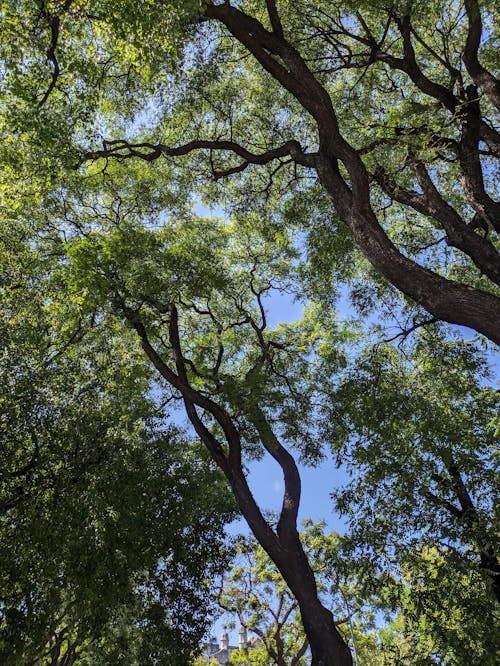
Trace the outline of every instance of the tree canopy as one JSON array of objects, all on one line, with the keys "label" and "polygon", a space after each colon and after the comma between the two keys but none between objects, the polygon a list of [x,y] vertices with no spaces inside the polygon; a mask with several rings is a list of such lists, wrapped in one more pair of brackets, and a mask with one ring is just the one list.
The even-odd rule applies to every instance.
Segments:
[{"label": "tree canopy", "polygon": [[150,372],[133,337],[114,325],[98,326],[94,315],[80,316],[78,303],[67,298],[57,256],[34,247],[27,234],[3,225],[1,240],[2,281],[0,381],[1,447],[0,502],[0,657],[3,664],[132,664],[162,662],[187,663],[206,628],[212,598],[206,580],[224,567],[223,526],[232,514],[232,506],[218,476],[187,436],[168,424],[148,392]]},{"label": "tree canopy", "polygon": [[45,179],[63,165],[113,159],[174,160],[188,169],[190,185],[216,179],[220,186],[209,188],[214,196],[237,205],[242,189],[255,196],[249,206],[260,206],[264,194],[275,200],[277,217],[283,215],[283,201],[318,186],[322,196],[331,201],[330,234],[337,234],[337,224],[346,225],[353,243],[380,275],[438,319],[469,326],[498,342],[499,319],[497,234],[499,229],[498,193],[492,178],[499,146],[493,118],[500,105],[498,81],[493,73],[496,32],[495,3],[470,1],[336,3],[282,2],[249,0],[245,2],[143,2],[139,13],[132,3],[39,2],[3,3],[4,43],[2,53],[5,84],[2,104],[4,121],[12,129],[1,150],[12,168],[29,155],[45,164]]},{"label": "tree canopy", "polygon": [[[323,601],[297,523],[302,488],[297,460],[316,465],[328,448],[352,476],[349,484],[335,493],[336,506],[350,521],[350,550],[366,564],[367,582],[392,579],[393,600],[410,611],[421,580],[471,581],[474,603],[462,596],[461,616],[471,618],[478,607],[492,618],[499,573],[493,492],[496,477],[492,449],[498,439],[498,397],[487,374],[488,352],[500,342],[498,157],[499,140],[495,122],[500,103],[495,54],[499,26],[496,3],[488,0],[317,2],[278,0],[122,2],[103,0],[5,0],[0,6],[3,41],[0,47],[0,187],[3,294],[2,418],[5,423],[2,487],[6,544],[21,524],[40,562],[53,547],[43,515],[69,550],[40,581],[39,595],[55,595],[36,639],[41,650],[63,629],[66,655],[72,640],[94,640],[96,633],[79,627],[90,616],[82,605],[76,621],[55,619],[57,612],[84,596],[66,584],[82,563],[103,562],[101,581],[85,574],[91,599],[100,596],[99,584],[118,593],[107,607],[122,608],[123,593],[136,595],[124,622],[101,631],[116,636],[139,626],[148,606],[147,580],[162,576],[166,548],[183,565],[184,517],[211,536],[199,555],[187,617],[200,607],[203,571],[214,564],[218,532],[230,510],[212,463],[216,464],[248,524],[298,604],[314,666],[351,665],[352,654],[333,614]],[[256,503],[248,483],[248,464],[267,453],[281,469],[284,481],[282,504],[276,523]],[[474,644],[452,621],[437,639],[438,622],[418,609],[413,613],[415,634],[428,625],[442,654],[454,643]],[[39,618],[23,595],[35,584],[26,559],[20,584],[9,571],[15,622]],[[301,320],[271,324],[272,297],[285,294],[304,306]],[[165,517],[172,540],[166,543],[156,520],[169,497],[187,509]],[[198,441],[164,423],[180,405]],[[346,299],[351,303],[351,321],[340,321],[334,307]],[[135,500],[119,512],[121,487]],[[117,547],[102,556],[105,531]],[[63,583],[53,584],[64,564],[72,563]],[[102,581],[123,574],[122,586]],[[491,649],[473,647],[479,660]],[[220,501],[220,515],[207,519]],[[142,550],[145,561],[130,561]],[[139,514],[147,527],[140,535]]]}]

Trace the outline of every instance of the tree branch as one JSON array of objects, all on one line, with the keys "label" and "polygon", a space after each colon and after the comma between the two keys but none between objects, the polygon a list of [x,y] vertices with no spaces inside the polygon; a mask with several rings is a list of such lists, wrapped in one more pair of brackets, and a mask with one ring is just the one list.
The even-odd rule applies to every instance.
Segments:
[{"label": "tree branch", "polygon": [[176,147],[171,147],[161,143],[153,144],[148,142],[132,143],[122,139],[118,140],[103,140],[103,149],[85,152],[82,157],[82,161],[89,161],[104,158],[126,159],[137,158],[147,161],[153,161],[163,156],[168,157],[185,156],[195,151],[204,150],[230,152],[243,158],[244,162],[234,167],[219,171],[212,168],[213,178],[220,178],[224,176],[242,171],[251,164],[265,165],[274,160],[288,156],[295,162],[304,166],[312,167],[314,163],[314,155],[305,153],[302,149],[299,142],[294,140],[288,141],[283,145],[260,154],[254,153],[234,141],[226,140],[194,140]]},{"label": "tree branch", "polygon": [[481,88],[498,110],[500,110],[500,81],[484,68],[479,61],[478,54],[483,29],[480,9],[477,0],[465,0],[465,5],[468,21],[468,30],[466,42],[463,54],[463,61],[468,72],[476,85]]},{"label": "tree branch", "polygon": [[[46,54],[47,61],[52,64],[52,75],[50,83],[47,89],[36,107],[40,109],[46,102],[55,87],[60,74],[60,66],[56,54],[56,50],[58,45],[61,23],[61,16],[53,14],[47,10],[45,0],[39,3],[40,14],[47,23],[50,30],[50,44]],[[74,0],[66,0],[63,5],[61,13],[64,13],[69,9]]]},{"label": "tree branch", "polygon": [[478,93],[476,87],[471,85],[466,90],[468,101],[463,110],[462,137],[458,144],[458,152],[461,168],[464,191],[470,204],[476,211],[496,232],[500,233],[500,204],[492,199],[485,190],[482,167],[479,155],[480,125],[481,120]]},{"label": "tree branch", "polygon": [[266,450],[279,464],[283,473],[285,489],[277,530],[278,535],[285,543],[289,543],[291,539],[295,540],[297,536],[297,529],[296,525],[301,493],[301,479],[294,458],[282,445],[274,433],[262,409],[256,405],[246,405],[250,420],[255,427]]},{"label": "tree branch", "polygon": [[447,244],[460,250],[469,256],[480,271],[496,284],[500,286],[500,256],[494,245],[487,239],[477,234],[471,226],[467,225],[457,213],[444,199],[432,181],[423,163],[415,159],[409,161],[416,174],[418,182],[424,193],[420,194],[400,186],[379,165],[375,170],[373,177],[385,193],[393,200],[410,207],[420,213],[437,221],[447,234],[446,239]]},{"label": "tree branch", "polygon": [[388,343],[393,341],[401,337],[405,339],[413,332],[419,328],[431,325],[439,321],[435,318],[430,318],[420,321],[415,321],[412,325],[405,329],[403,329],[397,334],[389,338],[384,340],[384,343]]},{"label": "tree branch", "polygon": [[276,4],[276,0],[266,0],[266,4],[269,17],[273,31],[276,36],[280,38],[284,38],[283,27],[279,15]]}]

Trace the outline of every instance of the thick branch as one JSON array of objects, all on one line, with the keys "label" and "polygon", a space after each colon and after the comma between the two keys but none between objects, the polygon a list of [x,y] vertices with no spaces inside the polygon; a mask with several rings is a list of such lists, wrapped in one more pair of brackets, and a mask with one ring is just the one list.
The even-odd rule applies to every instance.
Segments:
[{"label": "thick branch", "polygon": [[[45,2],[39,3],[41,15],[47,23],[50,29],[50,44],[46,54],[47,61],[52,65],[52,74],[50,83],[38,104],[38,108],[41,108],[47,100],[55,87],[60,74],[60,66],[56,54],[59,38],[61,23],[61,17],[48,11]],[[61,13],[64,13],[69,9],[74,0],[66,0],[63,5]]]},{"label": "thick branch", "polygon": [[183,156],[199,150],[205,150],[231,152],[242,158],[246,166],[250,164],[264,165],[276,159],[289,156],[296,162],[305,166],[313,166],[313,156],[303,152],[298,141],[292,140],[276,148],[259,154],[253,153],[234,141],[224,140],[194,140],[180,146],[172,147],[162,144],[153,144],[148,142],[136,143],[130,143],[125,140],[104,140],[102,150],[84,152],[83,160],[93,160],[112,157],[121,159],[138,158],[148,161],[153,161],[162,156]]},{"label": "thick branch", "polygon": [[483,29],[480,9],[477,0],[465,0],[465,7],[468,19],[468,31],[466,43],[463,53],[463,60],[468,72],[476,85],[481,88],[498,110],[500,110],[500,83],[490,72],[485,69],[479,61],[478,54]]},{"label": "thick branch", "polygon": [[462,518],[463,513],[461,509],[442,497],[434,493],[427,489],[426,489],[421,492],[425,497],[432,501],[432,503],[439,507],[446,509],[446,511],[456,518]]},{"label": "thick branch", "polygon": [[[209,411],[214,417],[222,428],[229,447],[228,464],[235,469],[242,469],[241,452],[241,443],[239,433],[233,423],[227,412],[210,400],[211,405]],[[169,338],[172,350],[174,360],[178,374],[185,386],[189,386],[189,382],[184,358],[182,352],[178,326],[178,316],[177,309],[174,304],[170,304]],[[190,419],[199,435],[198,430],[206,429],[199,418],[194,407],[194,401],[183,392],[187,412]],[[209,399],[202,396],[205,401]]]},{"label": "thick branch", "polygon": [[492,199],[485,190],[481,162],[479,156],[480,126],[480,111],[477,90],[474,86],[469,86],[466,91],[469,101],[463,112],[462,137],[458,145],[458,152],[462,174],[462,180],[465,193],[470,204],[482,218],[500,234],[500,204]]},{"label": "thick branch", "polygon": [[451,487],[455,494],[460,504],[462,517],[473,534],[479,550],[481,567],[490,578],[492,582],[493,590],[498,601],[500,601],[500,563],[498,558],[491,545],[483,535],[477,535],[477,529],[480,524],[480,518],[468,490],[456,465],[451,464],[446,467],[451,479]]},{"label": "thick branch", "polygon": [[257,430],[260,438],[267,451],[279,464],[283,472],[285,489],[281,511],[277,529],[278,534],[284,543],[290,543],[291,538],[294,542],[298,537],[296,525],[301,493],[301,479],[294,458],[282,445],[274,433],[263,412],[257,405],[250,405],[248,409],[250,420]]},{"label": "thick branch", "polygon": [[266,0],[266,4],[270,21],[274,34],[281,38],[284,36],[282,24],[280,19],[275,0]]},{"label": "thick branch", "polygon": [[500,285],[500,255],[492,243],[475,232],[472,226],[467,225],[451,206],[445,201],[433,183],[423,164],[414,162],[414,167],[419,183],[423,190],[424,195],[401,187],[379,166],[375,171],[373,177],[387,195],[393,200],[410,207],[422,214],[436,220],[446,232],[446,242],[450,245],[459,249],[469,256],[482,273],[490,278],[495,284]]},{"label": "thick branch", "polygon": [[398,58],[378,48],[375,49],[373,55],[374,59],[388,64],[391,68],[405,72],[419,89],[427,95],[439,101],[445,108],[454,113],[458,102],[454,94],[446,87],[433,81],[423,74],[417,63],[411,39],[411,25],[408,18],[398,19],[398,25],[403,38],[404,58]]},{"label": "thick branch", "polygon": [[269,32],[259,21],[227,3],[219,5],[209,4],[206,10],[206,19],[214,19],[223,23],[232,35],[252,53],[261,66],[267,71],[287,90],[292,94],[313,117],[317,118],[318,114],[329,114],[332,122],[336,125],[336,120],[329,95],[314,76],[296,49],[289,44],[279,32]]},{"label": "thick branch", "polygon": [[351,206],[349,196],[340,188],[338,169],[330,160],[323,158],[317,160],[317,167],[320,180],[341,218],[349,226],[358,245],[375,268],[398,289],[423,306],[431,314],[439,319],[450,323],[468,326],[483,334],[495,343],[500,344],[500,299],[489,293],[446,279],[421,266],[398,251],[379,223],[370,205],[369,197],[353,199]]},{"label": "thick branch", "polygon": [[[144,325],[135,312],[122,305],[122,310],[125,316],[139,335],[143,349],[150,360],[163,378],[167,380],[173,387],[179,390],[185,400],[206,410],[218,421],[228,438],[239,437],[237,432],[227,415],[217,404],[193,389],[167,365],[151,344]],[[193,426],[200,429],[197,433],[207,446],[215,461],[225,473],[229,467],[226,455],[219,443],[206,427],[201,423]]]},{"label": "thick branch", "polygon": [[[417,62],[411,38],[412,34],[416,34],[411,24],[409,16],[397,19],[398,26],[403,39],[404,57],[399,58],[383,50],[370,32],[367,36],[356,35],[346,31],[347,35],[369,47],[371,51],[370,58],[366,64],[367,67],[372,61],[378,61],[386,63],[390,68],[406,73],[420,91],[438,101],[454,115],[461,102],[449,88],[428,78],[420,68]],[[480,138],[487,143],[493,154],[500,158],[500,139],[497,131],[481,118],[479,122]],[[498,89],[498,81],[492,77],[494,84]],[[471,0],[471,4],[476,4],[475,0]],[[484,84],[485,75],[481,80]]]}]

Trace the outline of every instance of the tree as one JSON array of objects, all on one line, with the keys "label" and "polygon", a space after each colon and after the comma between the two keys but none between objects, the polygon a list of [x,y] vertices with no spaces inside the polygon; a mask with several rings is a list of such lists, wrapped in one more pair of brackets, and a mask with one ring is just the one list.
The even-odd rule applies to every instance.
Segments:
[{"label": "tree", "polygon": [[498,575],[499,569],[497,519],[494,499],[498,494],[495,452],[498,435],[498,396],[488,383],[488,367],[485,355],[472,341],[443,339],[442,330],[434,326],[423,329],[410,341],[406,339],[402,352],[385,343],[370,347],[356,361],[324,402],[330,418],[325,420],[335,452],[351,470],[351,481],[334,495],[338,509],[349,519],[350,529],[346,538],[346,561],[351,557],[364,572],[361,578],[382,604],[397,614],[396,620],[380,634],[387,663],[494,664],[498,658]]},{"label": "tree", "polygon": [[386,586],[379,598],[386,610],[392,607],[397,612],[390,622],[378,630],[383,666],[414,664],[424,666],[436,664],[455,665],[465,664],[484,665],[494,664],[498,661],[500,629],[493,605],[485,595],[484,580],[473,571],[465,572],[455,565],[453,555],[448,549],[424,547],[407,555],[402,562],[402,578],[385,579]]},{"label": "tree", "polygon": [[[284,234],[260,234],[253,224],[232,224],[198,218],[192,214],[150,230],[130,218],[104,231],[90,231],[67,242],[69,281],[86,309],[100,312],[99,317],[122,318],[137,333],[146,354],[164,381],[165,398],[180,397],[192,426],[226,477],[241,512],[283,576],[298,602],[310,645],[314,645],[318,664],[342,658],[350,661],[349,652],[334,623],[332,614],[319,600],[315,579],[296,528],[301,489],[297,464],[281,440],[292,442],[305,458],[316,459],[321,449],[310,435],[309,422],[302,416],[315,388],[308,385],[308,355],[317,341],[321,323],[312,317],[300,325],[269,328],[263,299],[273,290],[289,289],[295,251]],[[280,517],[276,529],[265,519],[249,488],[244,462],[267,451],[283,470],[285,489]],[[292,373],[289,366],[291,357],[295,360]],[[332,329],[328,334],[333,340],[336,334]]]},{"label": "tree", "polygon": [[207,626],[212,601],[205,580],[224,566],[223,525],[233,512],[219,477],[183,434],[157,418],[157,405],[148,395],[149,375],[133,337],[111,327],[99,329],[92,315],[79,317],[78,303],[66,299],[55,253],[36,248],[28,233],[2,225],[1,244],[2,280],[0,380],[1,449],[0,498],[0,658],[3,664],[143,664],[159,660],[185,664]]},{"label": "tree", "polygon": [[336,391],[329,394],[326,405],[330,418],[325,420],[334,449],[351,470],[353,479],[336,497],[337,507],[351,518],[353,540],[366,553],[384,553],[389,560],[397,553],[407,553],[426,543],[456,552],[458,568],[480,572],[492,596],[500,599],[500,573],[498,537],[496,529],[495,498],[499,492],[495,463],[495,444],[497,437],[498,394],[485,382],[489,373],[485,354],[469,341],[444,340],[438,330],[427,330],[406,346],[404,355],[383,344],[356,359],[355,367],[347,370]]},{"label": "tree", "polygon": [[[298,604],[275,567],[266,554],[253,538],[241,538],[237,544],[235,561],[229,575],[225,575],[218,603],[231,616],[236,616],[240,625],[258,637],[250,650],[239,650],[232,653],[231,663],[264,664],[268,666],[303,666],[308,663],[309,656],[308,643],[300,618]],[[325,534],[325,523],[314,524],[307,520],[300,536],[315,576],[322,601],[333,612],[340,630],[352,647],[358,664],[365,662],[359,661],[357,642],[370,639],[365,630],[373,627],[366,599],[362,599],[358,594],[359,586],[354,576],[340,570],[335,561],[340,548],[341,539],[337,533]]]},{"label": "tree", "polygon": [[[92,11],[71,1],[63,3],[25,2],[20,9],[5,2],[6,45],[3,54],[7,75],[5,111],[26,125],[26,112],[37,111],[27,131],[50,141],[60,160],[79,150],[82,159],[169,159],[204,151],[209,174],[217,180],[240,175],[249,169],[249,181],[255,180],[252,165],[264,167],[264,180],[277,180],[282,199],[290,181],[316,180],[333,205],[332,215],[346,224],[356,245],[383,277],[438,319],[471,327],[499,343],[500,309],[496,288],[500,276],[495,237],[499,230],[499,204],[490,177],[500,142],[491,120],[500,103],[498,81],[492,72],[495,31],[495,4],[488,2],[443,0],[439,2],[387,3],[377,0],[353,4],[347,1],[331,7],[329,3],[248,0],[233,5],[229,2],[189,2],[145,3],[139,16],[128,1],[117,8],[104,0],[93,4]],[[112,122],[100,147],[90,136],[107,124]],[[126,119],[137,110],[139,131],[127,130]],[[145,113],[153,102],[159,112]]]},{"label": "tree", "polygon": [[[307,417],[312,391],[298,380],[298,367],[308,377],[308,363],[317,339],[312,319],[300,331],[284,327],[275,336],[266,324],[263,300],[273,278],[285,281],[269,245],[288,251],[279,225],[304,229],[317,212],[330,211],[323,245],[337,249],[331,258],[333,276],[351,277],[360,264],[359,249],[382,276],[438,319],[468,326],[499,342],[498,259],[494,235],[498,229],[496,193],[485,183],[498,150],[498,137],[488,120],[498,99],[496,79],[490,73],[494,5],[465,2],[466,21],[459,21],[461,3],[341,4],[332,12],[330,3],[286,2],[145,2],[138,14],[133,3],[96,2],[89,6],[69,1],[2,5],[5,38],[2,53],[6,82],[2,99],[2,131],[12,129],[1,145],[7,214],[16,220],[29,217],[81,237],[67,248],[76,276],[74,291],[107,322],[126,321],[136,332],[149,359],[183,403],[193,427],[225,475],[256,537],[277,565],[298,601],[315,664],[350,663],[350,656],[329,612],[322,606],[295,527],[301,485],[295,463],[282,441],[294,443],[304,456],[315,459],[320,448]],[[165,204],[167,188],[181,199],[194,190],[248,214],[254,225],[261,214],[268,232],[251,240],[264,246],[263,257],[249,255],[237,242],[225,253],[225,227],[194,220],[182,210],[178,222],[155,234],[140,225],[151,222],[152,214],[135,215],[145,200],[145,183],[155,192],[148,205],[163,221],[179,204]],[[283,468],[286,489],[277,530],[265,521],[246,484],[244,454],[265,448]],[[319,321],[319,328],[334,347],[340,337],[332,323]],[[30,175],[31,201],[27,203],[18,192],[24,174]],[[113,202],[103,207],[98,186],[99,170]],[[158,162],[148,176],[134,162]],[[332,351],[330,374],[340,357]],[[225,185],[206,186],[207,176]],[[82,204],[80,193],[92,190]]]}]

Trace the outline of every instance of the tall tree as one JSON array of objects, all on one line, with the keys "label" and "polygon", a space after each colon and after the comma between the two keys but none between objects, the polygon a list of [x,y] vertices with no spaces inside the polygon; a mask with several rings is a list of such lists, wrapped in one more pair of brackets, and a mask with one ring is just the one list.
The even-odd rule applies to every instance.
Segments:
[{"label": "tall tree", "polygon": [[[137,334],[148,358],[166,383],[166,392],[181,399],[191,424],[228,481],[239,508],[256,537],[276,565],[298,603],[315,664],[351,663],[349,650],[336,627],[331,611],[321,603],[313,573],[296,527],[302,486],[296,462],[285,444],[294,445],[304,458],[314,460],[321,454],[310,425],[313,415],[311,400],[314,387],[308,385],[308,356],[317,342],[321,323],[311,317],[298,326],[268,327],[265,300],[272,291],[290,289],[296,252],[282,233],[259,234],[254,224],[232,224],[197,218],[192,214],[150,230],[130,218],[106,231],[92,231],[70,241],[67,248],[74,291],[81,294],[87,307],[112,317],[121,316]],[[282,469],[285,486],[281,511],[276,528],[266,519],[251,493],[246,472],[246,460],[267,452]],[[330,327],[329,338],[343,337]]]},{"label": "tall tree", "polygon": [[[314,459],[319,447],[309,423],[311,395],[297,377],[298,368],[307,377],[315,325],[305,324],[305,332],[283,327],[275,339],[266,323],[264,301],[276,265],[269,241],[285,252],[276,227],[291,220],[300,227],[328,205],[330,224],[323,227],[334,273],[361,252],[382,276],[438,319],[469,326],[499,343],[498,206],[490,179],[499,138],[490,121],[497,99],[497,81],[491,73],[494,4],[465,2],[407,3],[330,3],[246,1],[142,3],[140,13],[132,2],[30,2],[2,4],[3,41],[2,154],[6,215],[17,220],[30,215],[50,226],[56,218],[62,233],[81,225],[81,238],[68,249],[77,275],[74,294],[90,300],[102,319],[121,317],[135,330],[150,361],[184,404],[189,419],[229,482],[242,512],[298,599],[315,664],[350,664],[350,656],[329,612],[321,604],[295,526],[301,487],[297,467],[282,441],[296,442],[303,455]],[[153,235],[134,218],[136,203],[144,204],[147,188],[165,203],[167,185],[176,195],[198,188],[207,199],[258,214],[267,213],[268,237],[248,241],[263,246],[263,255],[251,255],[238,242],[225,253],[226,228],[180,215],[178,222]],[[283,468],[285,493],[277,531],[266,522],[247,487],[243,454],[262,446]],[[97,199],[72,206],[73,194],[89,187],[96,170],[115,188],[114,204],[104,211]],[[130,165],[130,176],[113,181],[113,160]],[[133,162],[157,162],[147,177]],[[31,204],[22,198],[29,177]],[[331,352],[331,372],[339,358]],[[131,186],[137,199],[126,199]]]},{"label": "tall tree", "polygon": [[337,505],[344,514],[352,517],[352,536],[358,545],[374,554],[384,552],[389,560],[397,552],[401,555],[427,543],[455,553],[459,567],[472,572],[480,571],[491,595],[500,601],[500,561],[495,509],[498,486],[495,444],[498,438],[498,393],[487,384],[488,368],[484,353],[469,341],[444,340],[435,328],[420,333],[413,342],[405,345],[404,355],[390,346],[381,344],[356,359],[356,364],[346,372],[334,391],[328,393],[325,406],[331,418],[324,420],[336,453],[352,473],[352,481],[336,495]]}]

